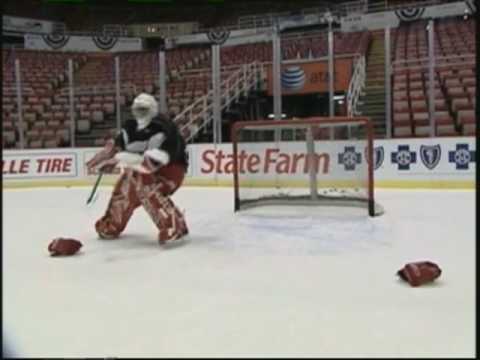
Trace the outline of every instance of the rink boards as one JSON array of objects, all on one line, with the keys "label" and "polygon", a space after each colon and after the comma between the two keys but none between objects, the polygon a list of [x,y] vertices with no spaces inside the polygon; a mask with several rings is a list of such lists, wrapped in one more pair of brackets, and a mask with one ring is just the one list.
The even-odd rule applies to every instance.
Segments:
[{"label": "rink boards", "polygon": [[[474,188],[475,182],[476,142],[474,137],[450,137],[448,138],[422,138],[379,140],[374,141],[374,169],[375,187],[398,188]],[[64,148],[60,149],[22,150],[4,150],[2,164],[3,188],[53,186],[90,186],[95,181],[97,174],[88,172],[85,164],[100,148]],[[277,144],[271,143],[243,144],[238,163],[242,176],[251,178],[250,186],[272,186],[279,175],[291,182],[293,186],[301,186],[306,171],[304,143],[294,142]],[[353,179],[362,179],[366,170],[366,157],[365,144],[359,141],[345,142],[326,141],[316,145],[317,176],[319,181],[324,181],[334,185]],[[233,176],[232,144],[226,143],[221,145],[205,144],[193,144],[188,147],[190,164],[184,185],[207,186],[232,186]],[[118,176],[118,172],[104,177],[102,185],[112,185]]]}]

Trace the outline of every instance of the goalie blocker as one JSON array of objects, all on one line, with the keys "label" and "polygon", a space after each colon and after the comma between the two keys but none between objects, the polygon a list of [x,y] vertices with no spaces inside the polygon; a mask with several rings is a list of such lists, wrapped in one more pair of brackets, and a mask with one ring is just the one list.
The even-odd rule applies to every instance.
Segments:
[{"label": "goalie blocker", "polygon": [[175,205],[170,197],[182,184],[188,165],[188,161],[185,142],[174,122],[164,115],[159,115],[157,103],[151,95],[141,94],[136,97],[132,106],[133,120],[128,120],[116,138],[108,141],[104,149],[86,164],[91,169],[98,169],[104,172],[110,172],[117,166],[124,169],[113,190],[106,212],[95,224],[96,230],[100,237],[106,239],[113,239],[118,237],[124,230],[135,209],[142,206],[148,214],[158,229],[158,240],[161,245],[170,240],[176,240],[189,233],[183,214]]}]

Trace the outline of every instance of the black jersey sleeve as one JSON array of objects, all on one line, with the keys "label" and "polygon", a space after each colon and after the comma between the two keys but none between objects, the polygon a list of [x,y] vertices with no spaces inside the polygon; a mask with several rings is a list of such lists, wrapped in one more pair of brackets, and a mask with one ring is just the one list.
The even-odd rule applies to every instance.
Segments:
[{"label": "black jersey sleeve", "polygon": [[175,131],[177,139],[176,153],[175,155],[176,161],[182,164],[183,164],[187,169],[189,164],[188,153],[186,147],[186,142],[177,126],[175,124],[176,131]]},{"label": "black jersey sleeve", "polygon": [[175,122],[167,118],[155,120],[155,126],[158,126],[157,131],[162,133],[165,137],[158,148],[167,152],[170,158],[170,163],[179,163],[188,168],[188,157],[186,151],[186,147],[185,142]]}]

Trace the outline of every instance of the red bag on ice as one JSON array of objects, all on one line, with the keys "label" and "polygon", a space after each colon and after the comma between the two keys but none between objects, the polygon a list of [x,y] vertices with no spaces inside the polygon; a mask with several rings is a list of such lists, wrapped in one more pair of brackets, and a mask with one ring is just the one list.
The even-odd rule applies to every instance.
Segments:
[{"label": "red bag on ice", "polygon": [[408,263],[401,269],[397,271],[397,275],[401,278],[409,283],[413,287],[419,286],[433,281],[440,276],[442,271],[437,264],[429,261],[421,261],[417,262]]}]

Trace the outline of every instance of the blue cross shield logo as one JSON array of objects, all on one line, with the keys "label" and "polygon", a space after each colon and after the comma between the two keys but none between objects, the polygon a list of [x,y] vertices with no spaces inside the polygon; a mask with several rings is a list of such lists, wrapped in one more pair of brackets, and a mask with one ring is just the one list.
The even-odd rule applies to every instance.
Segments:
[{"label": "blue cross shield logo", "polygon": [[452,151],[449,151],[448,160],[451,163],[456,163],[456,170],[469,170],[469,163],[477,161],[475,159],[476,155],[475,154],[475,150],[469,150],[469,144],[456,144],[456,150]]},{"label": "blue cross shield logo", "polygon": [[433,146],[421,145],[420,148],[420,157],[423,163],[427,168],[431,170],[435,168],[438,164],[440,160],[441,156],[441,146],[438,144]]},{"label": "blue cross shield logo", "polygon": [[401,170],[409,170],[410,168],[410,164],[415,163],[416,163],[416,154],[414,151],[410,151],[409,146],[410,145],[399,145],[398,147],[398,151],[394,152],[391,153],[391,162],[394,164],[398,164],[398,169]]},{"label": "blue cross shield logo", "polygon": [[[384,147],[382,146],[377,146],[379,147],[374,147],[373,153],[374,159],[374,169],[376,170],[383,164],[384,158]],[[370,164],[370,159],[368,155],[368,147],[365,147],[365,149],[364,153],[366,161]]]},{"label": "blue cross shield logo", "polygon": [[344,169],[348,171],[355,170],[356,165],[361,163],[361,153],[355,152],[355,147],[353,146],[347,146],[345,147],[344,148],[344,152],[338,154],[338,163],[344,165]]}]

